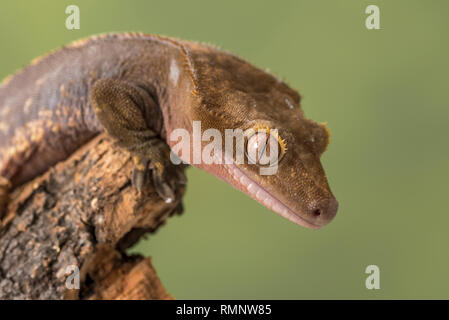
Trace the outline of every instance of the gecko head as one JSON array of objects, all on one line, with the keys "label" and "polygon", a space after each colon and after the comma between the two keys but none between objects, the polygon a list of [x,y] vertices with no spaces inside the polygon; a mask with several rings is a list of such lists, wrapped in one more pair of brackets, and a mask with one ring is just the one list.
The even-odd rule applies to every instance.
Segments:
[{"label": "gecko head", "polygon": [[232,174],[235,186],[278,214],[300,225],[313,229],[317,229],[327,224],[335,217],[338,207],[338,203],[331,191],[324,171],[320,161],[320,157],[327,145],[329,137],[327,129],[322,125],[303,118],[301,122],[292,120],[294,116],[289,119],[284,119],[280,121],[267,120],[267,118],[254,120],[247,124],[252,128],[245,141],[246,161],[242,164],[234,164]]},{"label": "gecko head", "polygon": [[[198,53],[191,53],[196,72],[196,78],[199,89],[200,102],[193,108],[192,118],[202,121],[202,133],[211,128],[219,131],[223,138],[220,151],[224,159],[219,163],[194,165],[208,171],[247,194],[268,208],[293,222],[308,228],[317,229],[327,224],[335,217],[338,207],[338,203],[331,191],[320,158],[329,143],[329,133],[325,125],[317,123],[305,117],[300,107],[301,96],[285,83],[269,73],[259,69],[230,54],[211,49]],[[242,162],[238,151],[237,140],[232,141],[234,148],[229,149],[226,144],[226,129],[235,130],[239,129],[244,132],[243,147],[244,153]],[[263,156],[271,160],[262,163]]]},{"label": "gecko head", "polygon": [[[204,134],[208,128],[214,128],[220,132],[223,137],[220,150],[223,156],[221,163],[203,164],[199,166],[227,182],[250,196],[268,208],[293,222],[308,228],[317,229],[329,223],[336,215],[338,203],[331,191],[324,171],[319,159],[329,143],[329,133],[326,126],[305,118],[299,106],[299,96],[285,89],[284,92],[272,91],[266,95],[252,96],[247,93],[236,91],[227,94],[225,105],[213,112],[202,112],[202,123],[207,125],[201,129]],[[243,132],[243,139],[236,138],[238,132]],[[206,138],[206,144],[213,139]],[[229,148],[229,141],[232,141],[232,148]]]}]

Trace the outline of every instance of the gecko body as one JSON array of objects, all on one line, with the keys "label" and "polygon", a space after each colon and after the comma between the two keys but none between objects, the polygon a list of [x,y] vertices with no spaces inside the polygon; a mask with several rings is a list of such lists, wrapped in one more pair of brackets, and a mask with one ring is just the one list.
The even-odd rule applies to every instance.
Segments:
[{"label": "gecko body", "polygon": [[3,81],[0,87],[0,199],[5,199],[8,190],[30,180],[70,154],[103,130],[116,139],[118,145],[131,153],[135,165],[131,181],[140,190],[148,181],[149,172],[159,195],[168,202],[173,199],[173,182],[166,179],[167,168],[174,165],[169,161],[169,150],[176,143],[169,139],[170,133],[179,127],[191,132],[193,121],[201,121],[203,131],[213,127],[223,133],[228,128],[260,128],[277,129],[282,138],[279,143],[283,153],[277,173],[269,176],[260,175],[257,164],[202,164],[194,165],[217,176],[286,218],[303,226],[315,229],[327,224],[336,214],[338,204],[330,189],[319,159],[328,144],[329,134],[324,126],[304,117],[299,105],[300,95],[277,78],[233,55],[213,47],[182,40],[138,33],[123,33],[96,36],[80,40],[35,60],[27,67]]}]

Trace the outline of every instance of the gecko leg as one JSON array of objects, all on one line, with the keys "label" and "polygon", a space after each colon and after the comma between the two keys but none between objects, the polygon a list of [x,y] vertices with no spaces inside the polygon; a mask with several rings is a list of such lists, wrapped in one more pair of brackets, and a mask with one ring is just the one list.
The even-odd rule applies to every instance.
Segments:
[{"label": "gecko leg", "polygon": [[6,206],[8,202],[9,194],[9,192],[11,188],[11,184],[9,180],[4,177],[0,176],[0,219],[2,218],[4,213],[6,210]]},{"label": "gecko leg", "polygon": [[[159,196],[167,202],[172,202],[175,197],[173,190],[176,180],[181,183],[179,168],[174,169],[175,175],[168,173],[168,168],[173,165],[170,161],[170,150],[167,144],[159,138],[157,133],[149,128],[145,116],[145,110],[151,110],[151,108],[158,108],[155,101],[142,89],[122,81],[110,79],[100,79],[94,85],[90,94],[90,100],[97,117],[107,133],[115,139],[118,145],[131,153],[134,163],[134,167],[131,179],[132,183],[140,192],[142,188],[148,181],[148,177],[151,172],[154,186]],[[178,179],[172,179],[176,175]]]}]

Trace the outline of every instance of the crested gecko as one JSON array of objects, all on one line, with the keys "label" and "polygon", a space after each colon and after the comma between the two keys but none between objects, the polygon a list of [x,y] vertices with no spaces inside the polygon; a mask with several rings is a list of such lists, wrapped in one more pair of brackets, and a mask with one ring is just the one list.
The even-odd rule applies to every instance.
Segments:
[{"label": "crested gecko", "polygon": [[213,127],[223,133],[226,128],[265,128],[267,135],[275,128],[279,134],[277,142],[266,139],[254,147],[266,149],[269,144],[279,143],[280,155],[277,173],[270,175],[260,175],[257,163],[200,163],[194,165],[211,173],[252,197],[270,209],[293,222],[308,228],[317,229],[332,221],[339,205],[330,188],[319,158],[329,144],[329,133],[325,126],[305,118],[300,106],[300,95],[279,79],[232,54],[207,45],[160,36],[137,33],[120,33],[95,36],[83,39],[36,59],[28,66],[3,81],[0,87],[0,207],[6,206],[9,190],[37,176],[59,161],[65,159],[75,150],[99,133],[105,131],[114,138],[119,146],[129,151],[134,161],[134,169],[131,175],[132,184],[139,190],[151,179],[160,197],[168,202],[172,201],[174,181],[169,181],[166,176],[167,168],[174,165],[170,160],[169,153],[175,142],[169,139],[170,133],[178,127],[192,132],[192,121],[201,121],[203,131]]}]

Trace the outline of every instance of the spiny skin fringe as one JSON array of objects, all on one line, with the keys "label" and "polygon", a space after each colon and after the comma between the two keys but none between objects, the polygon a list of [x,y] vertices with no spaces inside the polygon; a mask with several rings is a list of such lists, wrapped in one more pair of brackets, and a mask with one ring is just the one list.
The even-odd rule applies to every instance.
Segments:
[{"label": "spiny skin fringe", "polygon": [[[178,47],[183,53],[185,64],[191,75],[192,80],[194,84],[194,89],[200,99],[201,97],[197,79],[192,62],[190,58],[188,49],[182,44],[182,40],[177,38],[160,35],[151,34],[135,31],[136,32],[112,33],[101,33],[76,40],[66,45],[53,49],[42,55],[33,59],[29,64],[19,69],[7,76],[0,82],[0,86],[6,85],[11,78],[20,73],[25,71],[28,67],[32,66],[49,57],[59,50],[66,48],[76,48],[97,40],[110,38],[129,39],[134,39],[146,37],[157,39],[161,41],[166,41]],[[223,50],[221,47],[209,42],[188,41],[195,44],[207,46],[221,51],[227,54],[242,60],[242,58],[228,50]],[[280,81],[288,84],[283,77],[279,77],[277,74],[273,73],[267,68],[263,71],[271,75]]]},{"label": "spiny skin fringe", "polygon": [[[265,125],[259,124],[252,128],[257,132],[264,132],[268,134],[272,134],[271,131],[273,129]],[[288,150],[286,142],[278,133],[276,137],[281,148],[281,156],[286,153],[287,149]]]}]

